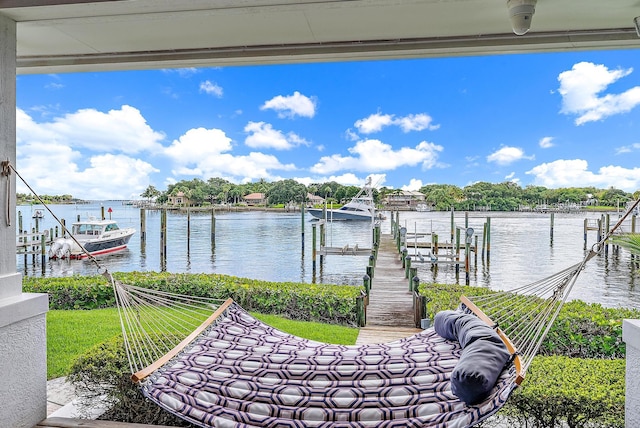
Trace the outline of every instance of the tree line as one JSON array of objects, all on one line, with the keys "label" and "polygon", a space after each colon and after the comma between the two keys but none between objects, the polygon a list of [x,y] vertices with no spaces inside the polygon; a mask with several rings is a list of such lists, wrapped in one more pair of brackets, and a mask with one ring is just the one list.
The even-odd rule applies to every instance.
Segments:
[{"label": "tree line", "polygon": [[[431,184],[420,187],[419,192],[425,195],[425,202],[436,210],[474,210],[489,206],[492,211],[513,211],[525,206],[568,204],[620,207],[624,207],[628,201],[634,200],[640,197],[640,190],[630,193],[616,188],[600,189],[593,187],[575,187],[552,189],[541,186],[528,185],[523,187],[513,182],[494,183],[478,182],[464,187],[446,184]],[[235,184],[221,178],[211,178],[205,181],[197,179],[185,180],[169,185],[165,191],[160,191],[151,185],[139,196],[160,203],[166,203],[170,197],[181,193],[188,198],[192,206],[202,206],[212,204],[239,204],[243,202],[243,197],[251,193],[261,193],[265,196],[266,204],[273,206],[306,202],[309,195],[317,195],[329,202],[338,204],[345,203],[358,193],[360,188],[356,186],[344,186],[334,181],[305,185],[291,179],[268,182],[263,179],[252,183]],[[383,204],[388,195],[402,193],[400,189],[383,187],[374,190],[374,201],[378,204]]]}]

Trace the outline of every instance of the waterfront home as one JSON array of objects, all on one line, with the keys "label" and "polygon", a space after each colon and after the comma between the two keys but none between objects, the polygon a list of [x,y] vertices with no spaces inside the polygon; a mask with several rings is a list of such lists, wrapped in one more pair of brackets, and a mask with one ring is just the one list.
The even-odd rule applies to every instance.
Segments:
[{"label": "waterfront home", "polygon": [[265,205],[267,201],[264,193],[251,193],[249,194],[244,196],[243,199],[245,203],[249,206],[254,206]]},{"label": "waterfront home", "polygon": [[383,204],[389,209],[415,209],[418,204],[424,203],[426,197],[423,193],[416,191],[410,191],[402,190],[400,191],[396,191],[389,194],[385,197]]},{"label": "waterfront home", "polygon": [[307,193],[306,198],[307,203],[307,207],[311,207],[324,204],[325,200],[325,199],[317,195],[311,194],[312,193]]},{"label": "waterfront home", "polygon": [[191,206],[191,200],[184,194],[185,193],[181,191],[176,193],[176,195],[172,195],[168,197],[168,205],[173,206]]}]

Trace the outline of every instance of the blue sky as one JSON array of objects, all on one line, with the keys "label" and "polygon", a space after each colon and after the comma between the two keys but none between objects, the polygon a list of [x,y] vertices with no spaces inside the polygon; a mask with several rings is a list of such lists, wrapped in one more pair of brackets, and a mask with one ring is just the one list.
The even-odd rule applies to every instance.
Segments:
[{"label": "blue sky", "polygon": [[[41,194],[68,194],[85,199],[136,199],[150,184],[161,190],[182,179],[221,177],[235,183],[292,178],[305,184],[334,180],[347,185],[362,185],[369,174],[379,186],[416,190],[423,184],[452,184],[462,187],[478,181],[499,182],[514,181],[523,186],[534,184],[551,188],[577,186],[614,187],[633,192],[640,188],[640,50],[613,50],[607,51],[381,61],[41,75],[19,75],[17,81],[17,170]],[[18,182],[18,192],[28,191]]]}]

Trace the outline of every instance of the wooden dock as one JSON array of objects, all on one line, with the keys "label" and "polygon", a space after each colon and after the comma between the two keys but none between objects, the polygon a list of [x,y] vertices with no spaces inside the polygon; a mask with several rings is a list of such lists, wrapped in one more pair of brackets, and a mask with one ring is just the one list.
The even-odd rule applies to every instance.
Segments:
[{"label": "wooden dock", "polygon": [[397,250],[396,245],[391,235],[381,235],[380,243],[369,297],[369,303],[366,309],[366,326],[361,328],[356,344],[382,343],[410,336],[421,331],[414,325],[413,297],[409,287],[409,280],[405,278],[405,270],[402,266],[401,256]]}]

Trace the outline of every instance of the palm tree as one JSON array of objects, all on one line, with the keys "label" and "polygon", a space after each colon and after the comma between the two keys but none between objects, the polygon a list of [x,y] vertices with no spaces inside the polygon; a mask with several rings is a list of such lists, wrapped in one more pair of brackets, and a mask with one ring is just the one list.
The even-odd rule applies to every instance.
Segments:
[{"label": "palm tree", "polygon": [[632,254],[640,255],[640,234],[626,234],[612,237],[612,241],[613,243],[629,250]]}]

